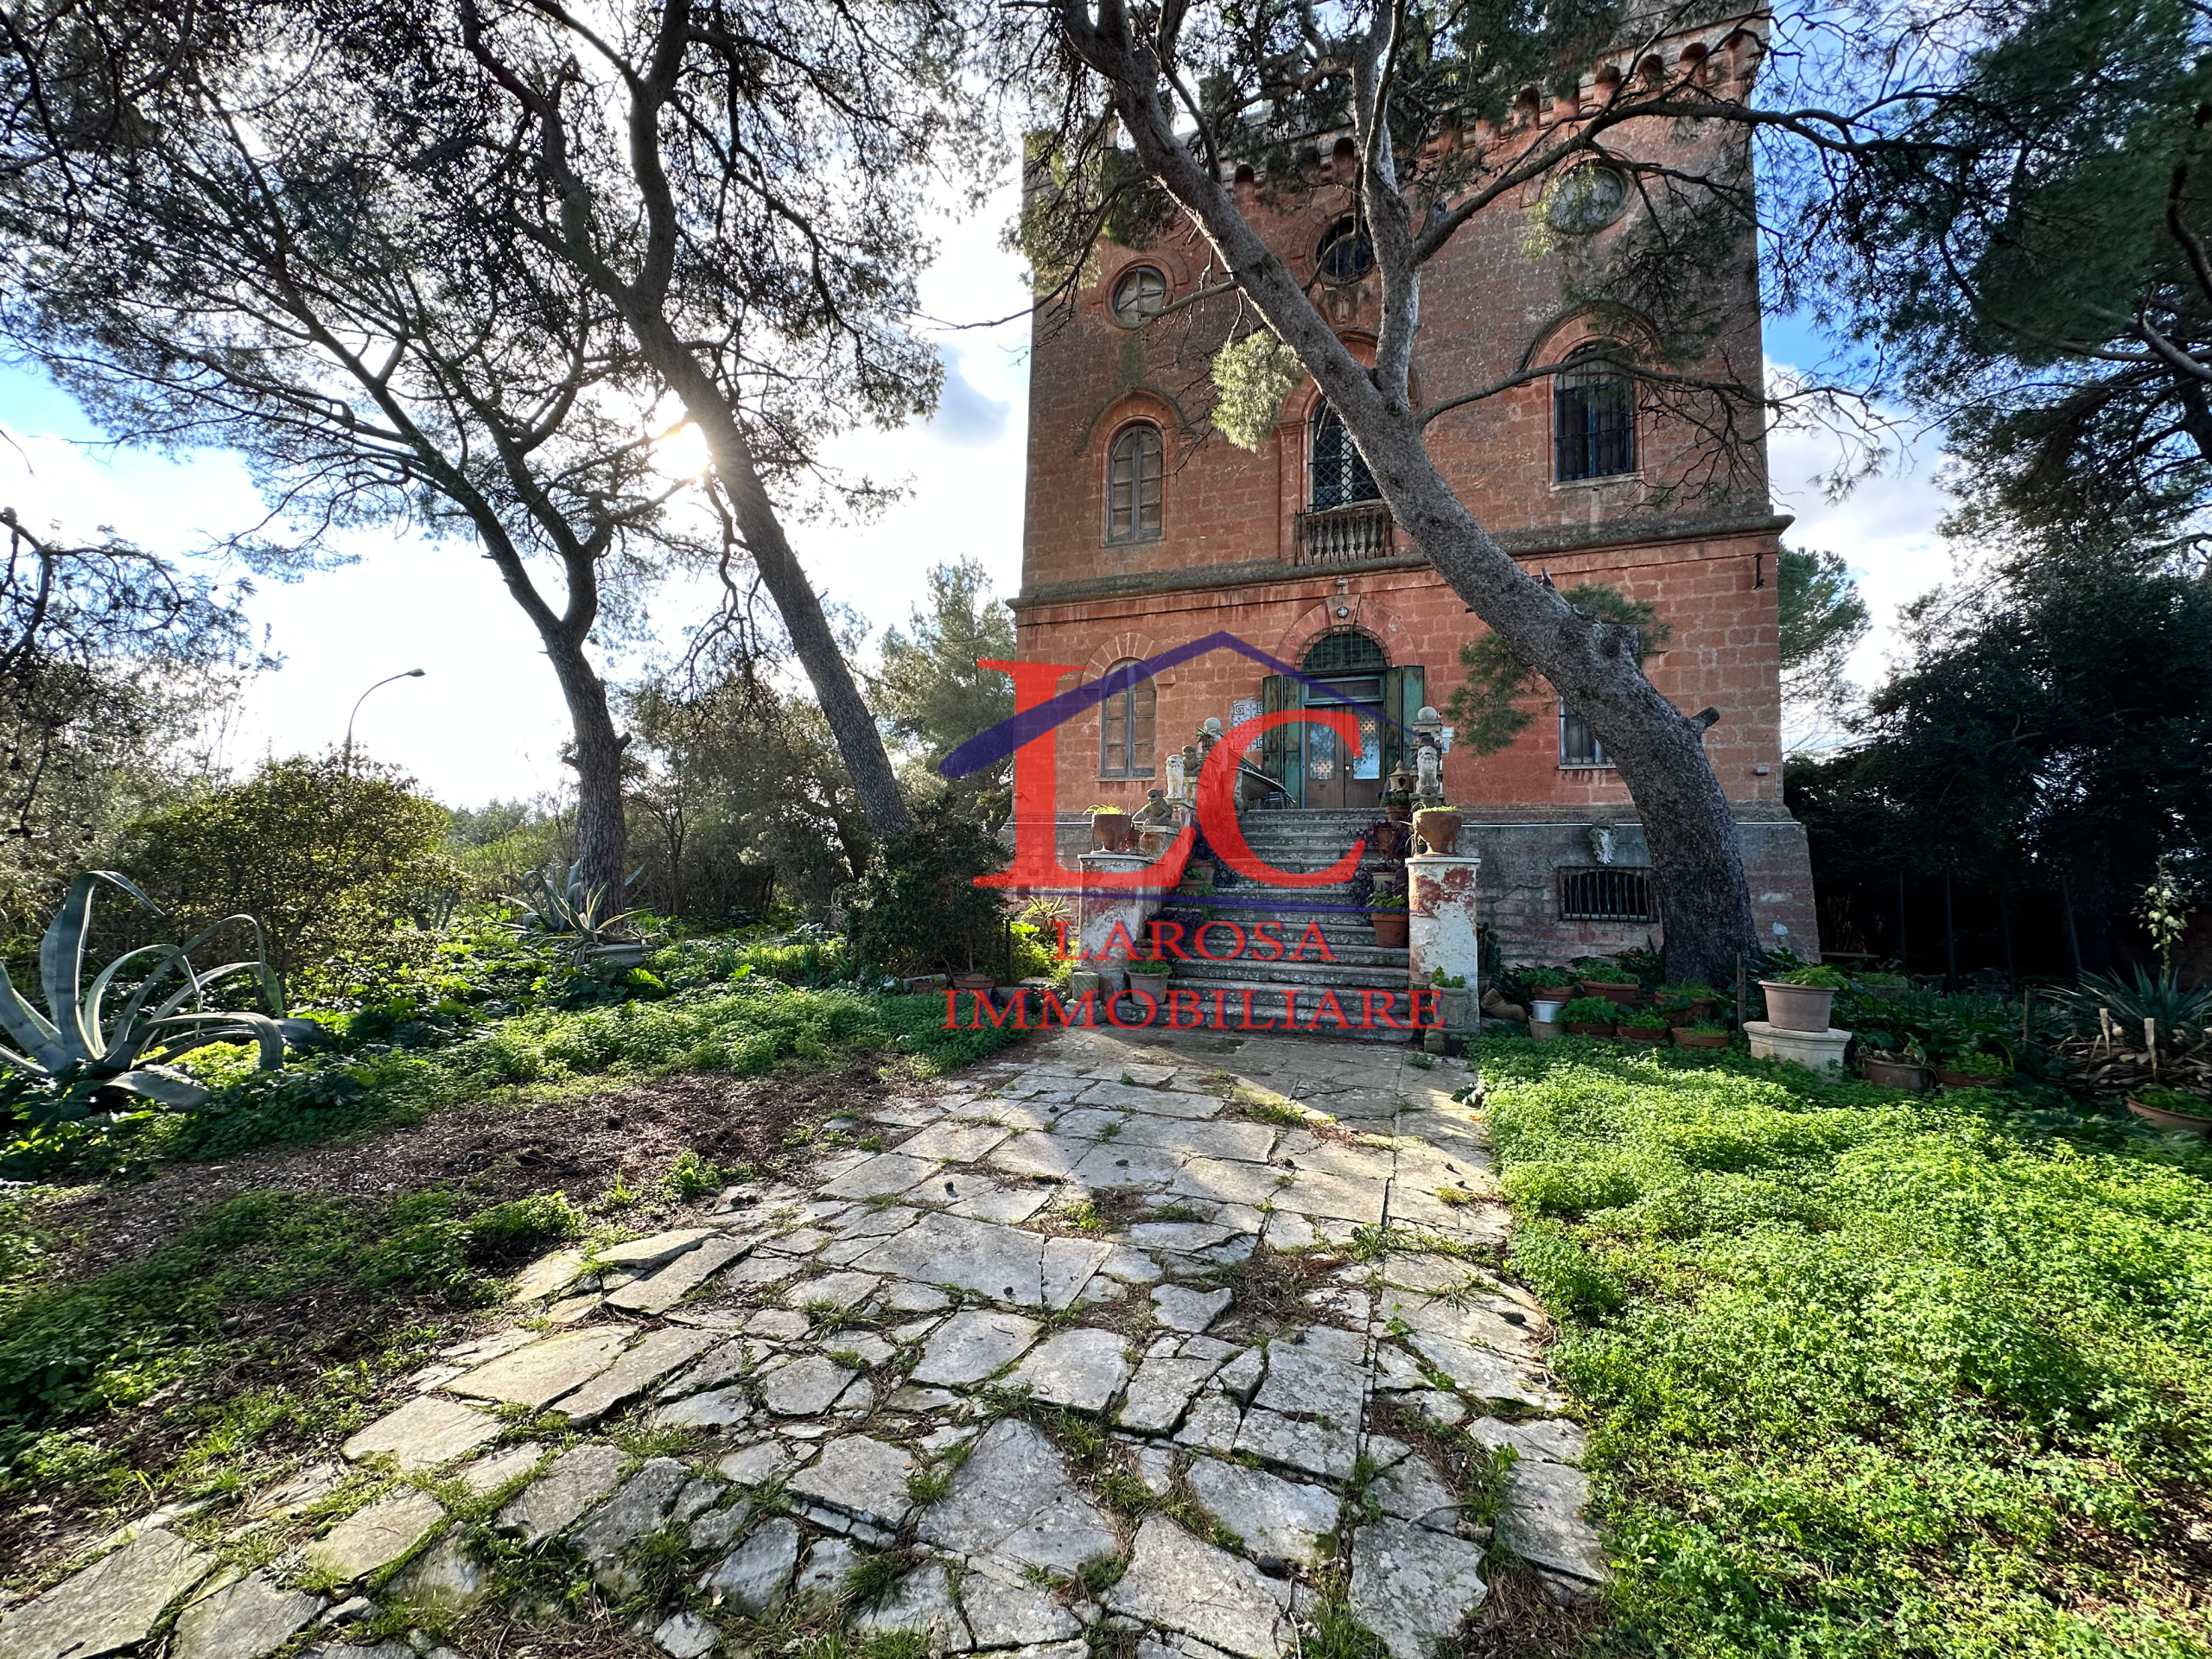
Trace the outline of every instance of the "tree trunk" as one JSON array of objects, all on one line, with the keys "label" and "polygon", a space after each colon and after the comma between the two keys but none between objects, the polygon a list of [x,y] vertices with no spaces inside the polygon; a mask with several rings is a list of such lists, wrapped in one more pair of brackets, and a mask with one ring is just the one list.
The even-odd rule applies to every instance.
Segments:
[{"label": "tree trunk", "polygon": [[593,669],[582,646],[560,634],[541,631],[546,650],[562,688],[572,722],[575,767],[578,773],[577,861],[584,886],[605,889],[601,913],[612,914],[630,907],[625,901],[627,851],[621,768],[628,738],[618,734],[609,708],[605,684]]},{"label": "tree trunk", "polygon": [[916,825],[897,785],[879,727],[860,693],[811,582],[792,551],[758,473],[746,434],[716,385],[658,313],[628,318],[649,361],[674,390],[706,441],[717,478],[747,549],[781,614],[795,654],[804,669],[874,835],[880,838],[910,834]]}]

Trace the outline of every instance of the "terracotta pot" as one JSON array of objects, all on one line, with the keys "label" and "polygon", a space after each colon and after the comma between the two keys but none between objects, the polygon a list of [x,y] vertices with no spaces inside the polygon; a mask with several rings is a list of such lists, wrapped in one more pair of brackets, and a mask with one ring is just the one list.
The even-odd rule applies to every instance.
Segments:
[{"label": "terracotta pot", "polygon": [[1775,982],[1760,981],[1759,985],[1765,995],[1769,1021],[1785,1030],[1823,1033],[1829,1029],[1829,1016],[1834,994],[1833,988],[1795,985]]},{"label": "terracotta pot", "polygon": [[1117,810],[1091,814],[1092,848],[1096,850],[1116,852],[1127,851],[1132,842],[1134,820],[1129,813]]},{"label": "terracotta pot", "polygon": [[1385,803],[1384,807],[1385,817],[1393,823],[1408,824],[1414,810],[1409,804],[1400,803]]},{"label": "terracotta pot", "polygon": [[1614,1035],[1622,1041],[1650,1044],[1661,1044],[1666,1042],[1670,1033],[1669,1027],[1647,1027],[1623,1025],[1616,1027]]},{"label": "terracotta pot", "polygon": [[1446,808],[1430,808],[1416,811],[1413,817],[1414,832],[1432,855],[1453,855],[1464,817],[1459,810]]},{"label": "terracotta pot", "polygon": [[1866,1081],[1879,1086],[1896,1088],[1916,1093],[1923,1092],[1931,1085],[1929,1069],[1917,1063],[1887,1059],[1869,1056],[1861,1060],[1862,1070]]},{"label": "terracotta pot", "polygon": [[988,992],[994,988],[996,982],[992,975],[985,973],[963,973],[951,976],[952,988],[958,991],[976,992]]},{"label": "terracotta pot", "polygon": [[2212,1117],[2178,1113],[2145,1104],[2130,1097],[2125,1103],[2132,1114],[2158,1128],[2191,1132],[2201,1135],[2212,1136]]},{"label": "terracotta pot", "polygon": [[1529,1023],[1529,1030],[1532,1039],[1540,1041],[1550,1040],[1560,1036],[1564,1028],[1559,1022],[1532,1018]]},{"label": "terracotta pot", "polygon": [[1571,1022],[1567,1025],[1567,1030],[1573,1035],[1593,1037],[1609,1037],[1615,1034],[1615,1027],[1610,1023]]},{"label": "terracotta pot", "polygon": [[1404,948],[1408,944],[1409,920],[1408,912],[1402,910],[1369,912],[1376,946],[1387,948]]},{"label": "terracotta pot", "polygon": [[1724,1032],[1695,1032],[1676,1027],[1672,1032],[1673,1039],[1677,1046],[1688,1049],[1718,1050],[1728,1046],[1729,1034]]},{"label": "terracotta pot", "polygon": [[1584,995],[1600,996],[1619,1007],[1633,1007],[1641,991],[1641,986],[1635,982],[1614,982],[1584,980],[1580,982],[1580,991]]},{"label": "terracotta pot", "polygon": [[1946,1087],[1992,1089],[2002,1086],[2010,1079],[2010,1071],[1993,1074],[1968,1073],[1935,1066],[1933,1072],[1936,1080]]},{"label": "terracotta pot", "polygon": [[1659,1010],[1669,1027],[1679,1027],[1695,1022],[1699,1017],[1698,1011],[1692,1005],[1664,1007]]}]

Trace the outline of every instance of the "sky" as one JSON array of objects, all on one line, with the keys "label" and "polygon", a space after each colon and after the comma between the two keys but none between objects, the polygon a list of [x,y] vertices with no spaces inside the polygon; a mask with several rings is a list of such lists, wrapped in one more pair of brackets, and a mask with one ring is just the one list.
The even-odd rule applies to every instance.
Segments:
[{"label": "sky", "polygon": [[[354,734],[358,750],[404,768],[451,807],[539,795],[560,786],[566,713],[534,632],[474,545],[391,532],[354,536],[358,563],[285,584],[257,580],[246,612],[282,666],[251,680],[219,759],[242,771],[265,756],[321,751],[342,741],[355,700],[376,681],[419,667],[424,675],[382,686],[360,703]],[[1020,312],[1028,297],[1020,260],[1000,245],[1013,194],[1007,188],[974,219],[939,227],[940,257],[921,283],[923,309],[948,326],[935,331],[947,372],[937,416],[893,433],[851,434],[830,452],[831,463],[906,485],[906,495],[867,524],[792,524],[793,546],[826,599],[859,612],[878,639],[919,602],[931,565],[965,556],[981,560],[1001,595],[1019,588],[1027,378],[1027,322],[963,327]],[[0,499],[35,529],[55,522],[74,537],[104,526],[151,550],[183,556],[212,537],[257,523],[264,509],[241,465],[219,451],[173,457],[104,447],[73,404],[32,367],[0,367]],[[1948,503],[1933,481],[1934,454],[1905,454],[1837,502],[1825,499],[1818,480],[1836,463],[1837,443],[1822,433],[1778,431],[1770,443],[1777,505],[1796,515],[1791,542],[1844,554],[1877,620],[1852,667],[1861,685],[1879,677],[1898,607],[1945,579],[1950,568],[1935,528]],[[706,603],[697,588],[677,588],[655,603],[651,622],[671,651]],[[1808,366],[1825,349],[1812,334],[1787,321],[1768,330],[1770,361]],[[610,681],[643,666],[636,655],[601,661]]]}]

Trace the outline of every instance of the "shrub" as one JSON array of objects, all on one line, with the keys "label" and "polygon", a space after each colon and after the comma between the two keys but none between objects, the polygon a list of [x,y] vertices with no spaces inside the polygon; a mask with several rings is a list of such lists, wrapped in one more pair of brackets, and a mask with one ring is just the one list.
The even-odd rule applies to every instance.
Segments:
[{"label": "shrub", "polygon": [[242,912],[257,917],[265,932],[270,962],[283,975],[348,951],[372,953],[389,947],[396,920],[406,918],[424,891],[460,880],[442,849],[448,817],[442,806],[413,792],[410,779],[344,766],[336,757],[296,758],[267,763],[253,779],[143,819],[132,829],[141,845],[126,872],[167,905],[181,927],[193,931],[226,915]]},{"label": "shrub", "polygon": [[1513,970],[1522,986],[1537,990],[1565,988],[1575,983],[1575,976],[1567,969],[1538,964],[1521,966]]},{"label": "shrub", "polygon": [[1834,968],[1824,965],[1811,965],[1788,971],[1777,976],[1776,982],[1794,986],[1839,989],[1848,988],[1849,982],[1845,975]]},{"label": "shrub", "polygon": [[1665,1029],[1668,1023],[1663,1014],[1656,1009],[1617,1010],[1615,1020],[1616,1026],[1640,1030]]},{"label": "shrub", "polygon": [[1006,862],[1006,852],[980,825],[941,810],[932,812],[912,834],[887,841],[863,880],[852,914],[848,938],[855,956],[869,967],[894,975],[969,970],[996,957],[1002,948],[1005,907],[996,890],[976,887],[975,878],[997,871]]}]

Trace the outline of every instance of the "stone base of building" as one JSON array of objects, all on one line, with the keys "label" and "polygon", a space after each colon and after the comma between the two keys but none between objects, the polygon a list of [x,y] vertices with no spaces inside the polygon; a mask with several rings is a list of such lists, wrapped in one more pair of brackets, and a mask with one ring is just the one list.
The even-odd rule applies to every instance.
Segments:
[{"label": "stone base of building", "polygon": [[1840,1075],[1843,1072],[1845,1054],[1853,1033],[1833,1027],[1819,1033],[1787,1029],[1766,1021],[1746,1021],[1744,1027],[1753,1058],[1788,1061],[1823,1074]]}]

